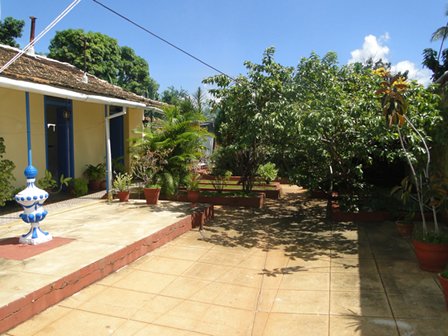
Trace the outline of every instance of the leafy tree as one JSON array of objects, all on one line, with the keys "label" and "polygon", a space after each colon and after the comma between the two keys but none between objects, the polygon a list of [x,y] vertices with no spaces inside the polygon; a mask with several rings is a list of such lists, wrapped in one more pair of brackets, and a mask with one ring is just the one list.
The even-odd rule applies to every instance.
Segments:
[{"label": "leafy tree", "polygon": [[136,55],[133,49],[128,47],[121,47],[121,66],[119,67],[118,78],[118,85],[126,89],[139,95],[147,96],[149,98],[154,98],[158,88],[158,84],[153,79],[149,77],[149,66],[146,60]]},{"label": "leafy tree", "polygon": [[173,86],[170,86],[162,92],[161,99],[164,102],[171,105],[180,105],[181,103],[189,98],[189,95],[187,91],[181,88],[182,89],[177,89]]},{"label": "leafy tree", "polygon": [[219,110],[220,115],[219,134],[220,144],[234,151],[237,171],[241,173],[241,182],[245,192],[251,191],[258,167],[270,153],[273,147],[272,141],[286,130],[287,120],[282,117],[284,112],[287,108],[292,82],[293,67],[284,67],[274,60],[275,48],[269,48],[264,52],[261,65],[246,61],[247,76],[239,75],[233,83],[227,76],[219,75],[205,79],[204,83],[216,85],[216,89],[209,90],[211,94],[215,96],[216,100],[213,104],[214,110]]},{"label": "leafy tree", "polygon": [[149,75],[149,67],[147,62],[142,58],[136,55],[132,48],[119,46],[117,40],[101,33],[93,32],[85,32],[81,29],[69,29],[62,31],[58,31],[50,43],[49,50],[49,57],[62,61],[67,62],[96,76],[109,82],[120,86],[139,95],[145,95],[149,98],[156,98],[158,85]]},{"label": "leafy tree", "polygon": [[372,162],[376,149],[380,146],[382,141],[379,136],[381,119],[374,113],[379,106],[374,97],[374,87],[375,81],[369,75],[370,70],[358,65],[347,66],[340,68],[337,64],[337,58],[335,53],[329,53],[322,58],[314,54],[307,58],[302,59],[297,68],[295,79],[296,85],[295,122],[296,132],[293,136],[294,141],[287,141],[287,152],[290,163],[290,177],[293,181],[311,188],[320,188],[325,190],[334,189],[348,193],[352,193],[364,187],[364,181],[363,176],[364,168]]},{"label": "leafy tree", "polygon": [[22,35],[23,28],[26,23],[22,20],[18,20],[12,17],[7,17],[1,22],[0,20],[0,43],[8,45],[14,47],[19,47],[19,44],[15,42],[15,38],[20,38]]},{"label": "leafy tree", "polygon": [[0,206],[4,205],[6,200],[11,200],[14,189],[12,185],[12,181],[14,180],[13,171],[15,167],[14,163],[11,161],[3,158],[4,153],[6,148],[4,144],[4,139],[0,136]]}]

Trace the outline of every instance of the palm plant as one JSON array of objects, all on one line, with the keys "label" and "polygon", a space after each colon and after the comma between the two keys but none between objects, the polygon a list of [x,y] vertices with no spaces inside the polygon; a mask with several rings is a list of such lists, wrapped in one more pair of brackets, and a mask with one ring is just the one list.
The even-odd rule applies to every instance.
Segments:
[{"label": "palm plant", "polygon": [[[440,27],[432,34],[431,38],[431,42],[435,42],[436,41],[441,40],[441,43],[438,55],[438,59],[437,60],[439,61],[443,46],[445,40],[448,35],[448,21],[447,24],[444,26]],[[448,7],[445,12],[445,16],[448,16]]]},{"label": "palm plant", "polygon": [[145,128],[138,132],[143,136],[132,140],[131,145],[131,151],[136,155],[150,151],[156,153],[164,153],[165,162],[156,175],[162,186],[162,193],[169,195],[173,194],[179,185],[180,181],[184,181],[189,172],[189,168],[192,162],[198,161],[203,155],[203,145],[205,137],[209,135],[207,131],[200,127],[199,121],[203,117],[192,108],[183,105],[179,107],[175,106],[164,107],[164,118],[157,121],[154,127],[150,128]]},{"label": "palm plant", "polygon": [[[432,77],[433,81],[437,81],[448,69],[448,54],[447,50],[443,50],[443,46],[445,41],[448,36],[448,23],[444,26],[440,27],[435,31],[433,33],[431,37],[431,42],[441,41],[439,51],[429,48],[424,49],[423,54],[423,60],[422,64],[433,72]],[[448,8],[445,12],[445,15],[448,16]]]}]

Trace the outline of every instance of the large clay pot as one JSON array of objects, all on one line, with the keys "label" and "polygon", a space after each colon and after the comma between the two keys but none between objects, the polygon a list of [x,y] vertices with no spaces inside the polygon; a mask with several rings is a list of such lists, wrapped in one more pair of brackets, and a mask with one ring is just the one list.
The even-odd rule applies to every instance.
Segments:
[{"label": "large clay pot", "polygon": [[146,204],[157,204],[160,194],[160,188],[143,188],[146,201]]},{"label": "large clay pot", "polygon": [[121,192],[117,192],[117,196],[120,202],[128,202],[129,200],[130,192],[128,191],[119,191]]},{"label": "large clay pot", "polygon": [[198,190],[188,190],[187,193],[187,198],[189,202],[196,203],[199,201],[200,195],[200,191]]},{"label": "large clay pot", "polygon": [[439,273],[438,277],[440,284],[441,284],[445,299],[446,307],[448,311],[448,278],[444,277],[440,274]]},{"label": "large clay pot", "polygon": [[412,241],[414,247],[417,258],[421,269],[426,271],[433,272],[441,272],[445,267],[448,263],[448,244],[435,244],[421,241],[417,240]]}]

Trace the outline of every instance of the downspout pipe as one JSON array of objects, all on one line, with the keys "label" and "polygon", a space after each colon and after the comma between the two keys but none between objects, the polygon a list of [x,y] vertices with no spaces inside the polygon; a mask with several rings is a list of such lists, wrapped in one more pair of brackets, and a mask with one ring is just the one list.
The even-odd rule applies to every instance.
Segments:
[{"label": "downspout pipe", "polygon": [[119,113],[110,114],[110,106],[106,104],[106,115],[105,119],[106,137],[106,166],[107,170],[106,175],[107,173],[106,180],[107,184],[106,185],[107,190],[108,202],[111,202],[113,198],[112,191],[112,161],[110,133],[110,121],[111,119],[125,115],[127,112],[125,107],[123,107],[123,111]]}]

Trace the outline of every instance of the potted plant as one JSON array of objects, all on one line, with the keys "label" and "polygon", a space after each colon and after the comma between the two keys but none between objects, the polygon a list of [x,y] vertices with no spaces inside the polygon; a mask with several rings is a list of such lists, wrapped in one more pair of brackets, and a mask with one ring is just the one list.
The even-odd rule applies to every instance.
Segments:
[{"label": "potted plant", "polygon": [[[437,218],[437,201],[434,196],[431,186],[430,166],[431,158],[427,135],[423,129],[419,130],[407,116],[408,104],[405,94],[409,85],[400,74],[393,76],[383,68],[374,71],[382,77],[381,87],[377,92],[381,97],[381,104],[387,125],[395,131],[411,173],[409,177],[409,184],[412,191],[411,197],[415,200],[418,205],[422,223],[422,230],[414,230],[412,243],[421,269],[433,272],[440,272],[448,262],[448,236],[441,231]],[[433,218],[433,230],[429,230],[425,214],[426,209],[430,210]],[[411,154],[409,148],[409,137],[413,138],[414,145],[419,147]],[[406,125],[408,135],[401,129]]]},{"label": "potted plant", "polygon": [[447,309],[448,309],[448,270],[445,271],[438,274],[438,278],[442,288],[443,293],[444,293],[445,300]]},{"label": "potted plant", "polygon": [[132,181],[132,177],[130,174],[126,173],[118,173],[115,178],[113,182],[113,187],[118,190],[117,191],[117,196],[120,202],[128,202],[130,193],[129,188],[130,186]]},{"label": "potted plant", "polygon": [[275,165],[274,163],[269,162],[267,163],[259,166],[257,170],[257,175],[268,184],[277,178],[278,170]]},{"label": "potted plant", "polygon": [[189,202],[196,203],[199,201],[200,195],[200,189],[199,187],[201,175],[195,172],[191,172],[187,177],[186,180],[187,194],[187,198]]},{"label": "potted plant", "polygon": [[163,152],[153,151],[149,149],[140,154],[136,154],[132,157],[131,168],[133,175],[142,181],[143,185],[143,189],[147,205],[148,204],[157,204],[160,194],[161,186],[159,180],[158,173],[162,170],[163,166],[166,162]]},{"label": "potted plant", "polygon": [[106,172],[106,168],[104,163],[100,163],[96,165],[95,165],[90,164],[86,165],[86,168],[82,175],[88,180],[88,186],[90,190],[94,191],[98,191],[102,189],[102,184],[105,179]]},{"label": "potted plant", "polygon": [[401,182],[399,186],[394,187],[391,191],[391,195],[395,195],[400,199],[404,206],[406,206],[407,210],[404,214],[400,213],[398,218],[395,222],[396,228],[399,235],[405,238],[411,238],[414,226],[415,211],[413,205],[413,200],[411,199],[412,193],[412,185],[409,181],[409,177],[405,177]]}]

